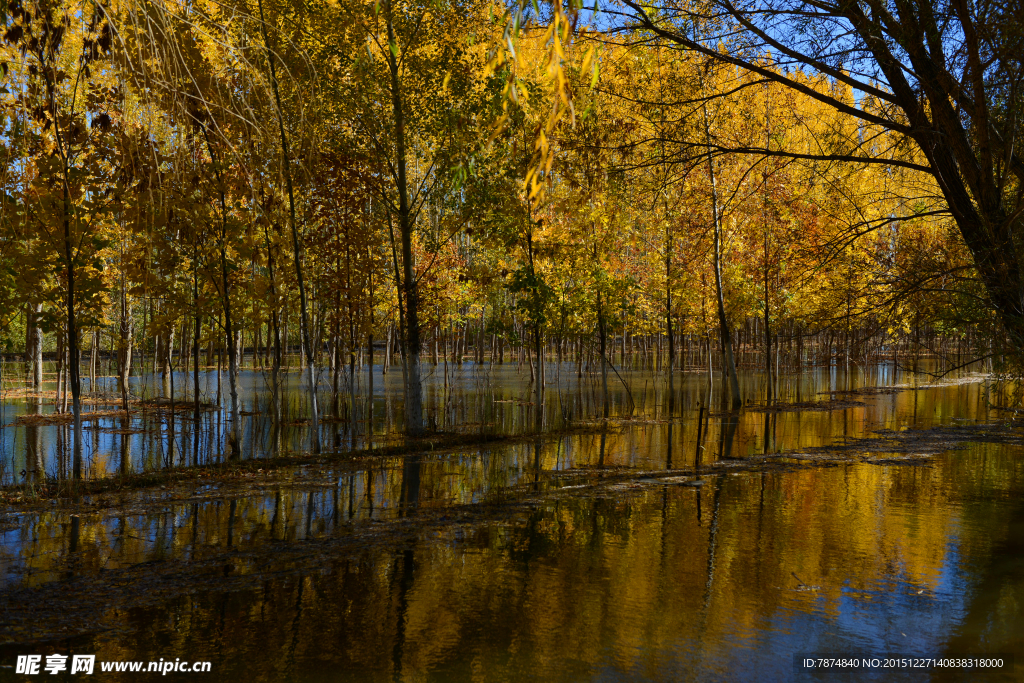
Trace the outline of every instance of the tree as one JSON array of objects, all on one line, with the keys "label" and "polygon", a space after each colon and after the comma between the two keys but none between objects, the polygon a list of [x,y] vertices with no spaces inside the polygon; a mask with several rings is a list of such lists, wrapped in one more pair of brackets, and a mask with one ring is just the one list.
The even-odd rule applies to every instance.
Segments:
[{"label": "tree", "polygon": [[438,202],[464,172],[467,159],[484,140],[478,118],[484,103],[484,90],[474,76],[483,70],[483,45],[474,45],[473,35],[487,31],[481,6],[474,0],[450,0],[436,5],[392,0],[374,5],[343,6],[341,17],[352,30],[346,31],[336,46],[316,48],[337,67],[331,93],[349,106],[334,108],[328,121],[339,142],[356,133],[365,157],[377,159],[375,192],[381,206],[397,222],[399,283],[404,306],[405,392],[406,430],[413,437],[423,432],[420,356],[422,303],[418,283],[424,269],[415,260],[416,235],[424,207],[432,200]]},{"label": "tree", "polygon": [[[628,21],[675,45],[797,91],[854,120],[865,131],[859,147],[804,152],[753,145],[741,151],[757,154],[852,161],[925,170],[933,176],[971,254],[990,300],[1018,353],[1024,352],[1024,160],[1015,147],[1024,126],[1024,69],[1019,46],[1024,35],[1019,3],[993,4],[968,0],[936,3],[871,0],[865,3],[793,0],[767,0],[749,5],[720,0],[696,3],[680,0],[643,5],[632,0],[623,0]],[[859,103],[813,87],[782,68],[797,65],[861,93]],[[874,140],[870,127],[895,134],[894,154],[879,155],[865,152],[864,147]],[[762,61],[771,52],[781,68],[771,68]]]},{"label": "tree", "polygon": [[[54,266],[62,319],[60,323],[68,352],[68,374],[74,420],[74,477],[82,477],[82,440],[80,358],[79,337],[83,322],[81,309],[100,303],[96,296],[103,287],[99,277],[98,252],[106,245],[101,227],[109,214],[114,193],[113,170],[118,165],[116,138],[108,133],[112,126],[111,114],[119,99],[107,62],[113,36],[104,10],[96,4],[38,3],[27,6],[17,1],[10,6],[13,23],[3,37],[20,52],[28,66],[21,87],[22,111],[31,112],[34,122],[30,143],[35,147],[33,181],[28,188],[24,202],[34,204],[32,214],[42,245]],[[55,319],[43,328],[58,325]]]}]

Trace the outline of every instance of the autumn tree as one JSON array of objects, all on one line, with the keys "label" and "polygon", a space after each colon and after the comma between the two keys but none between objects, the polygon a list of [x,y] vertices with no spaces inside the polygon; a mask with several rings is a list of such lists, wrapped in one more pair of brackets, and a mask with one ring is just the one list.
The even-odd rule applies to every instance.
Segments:
[{"label": "autumn tree", "polygon": [[[1024,164],[1015,146],[1022,127],[1022,62],[1018,56],[1022,32],[1018,6],[981,3],[809,3],[798,0],[770,0],[750,6],[719,0],[706,3],[660,2],[650,6],[623,0],[624,22],[637,25],[671,43],[719,63],[732,65],[816,100],[861,128],[877,127],[895,135],[896,154],[879,155],[856,145],[806,151],[750,145],[741,150],[757,154],[852,161],[919,169],[932,175],[971,253],[977,273],[1017,352],[1024,348],[1024,262],[1021,223],[1024,206]],[[864,94],[859,102],[837,97],[834,91],[811,88],[785,68],[795,66],[812,71]],[[774,54],[780,68],[770,68],[761,61],[769,53]],[[860,139],[866,145],[875,138],[868,134]]]}]

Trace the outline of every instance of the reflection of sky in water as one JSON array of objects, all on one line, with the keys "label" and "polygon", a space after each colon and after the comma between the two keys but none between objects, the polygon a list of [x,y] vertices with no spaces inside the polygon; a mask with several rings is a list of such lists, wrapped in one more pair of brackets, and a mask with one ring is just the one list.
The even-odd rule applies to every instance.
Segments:
[{"label": "reflection of sky in water", "polygon": [[[1024,575],[998,586],[1010,599],[998,629],[984,618],[985,633],[962,633],[989,570],[988,558],[1018,516],[1024,470],[1018,449],[994,445],[972,445],[934,459],[930,467],[855,465],[712,477],[702,489],[656,486],[552,498],[515,517],[424,536],[405,549],[327,559],[301,580],[285,571],[237,594],[200,589],[112,619],[122,630],[88,638],[84,650],[114,658],[177,656],[212,660],[224,680],[332,680],[341,673],[368,680],[392,680],[397,656],[408,679],[559,680],[794,680],[794,653],[941,655],[956,636],[978,653],[1005,650],[1023,632]],[[75,571],[98,573],[160,559],[230,558],[235,550],[272,549],[350,533],[396,517],[410,472],[402,458],[391,458],[354,472],[324,469],[317,481],[230,500],[139,502],[129,494],[123,509],[82,515],[76,536]],[[569,470],[598,463],[600,435],[584,434],[531,443],[496,445],[424,457],[415,471],[421,509],[486,500],[492,494],[529,496],[579,481]],[[856,398],[869,405],[828,412],[783,413],[769,423],[775,447],[788,448],[865,435],[865,428],[920,426],[985,415],[980,384]],[[0,538],[3,591],[22,585],[49,586],[66,575],[72,526],[68,513],[7,515]],[[606,436],[606,466],[663,467],[669,446],[667,425],[650,420]],[[673,463],[691,465],[696,451],[698,381],[688,381],[681,398],[683,419],[672,426]],[[764,413],[742,412],[730,438],[733,456],[761,452],[764,445]],[[704,453],[716,457],[727,431],[717,415],[709,421]],[[475,420],[479,394],[490,391],[483,382],[464,393],[463,424]],[[809,680],[864,680],[863,670],[845,677],[834,671],[799,676]],[[801,388],[806,400],[821,384],[846,381],[821,373]],[[872,672],[874,680],[919,680],[922,673]],[[100,434],[101,449],[119,450],[119,436]],[[660,399],[650,387],[645,402],[649,419]],[[634,397],[641,404],[643,378],[632,374]],[[149,447],[141,435],[134,435],[132,455]],[[415,555],[415,571],[404,570],[403,551]],[[497,396],[520,396],[524,384],[512,385]],[[198,493],[216,495],[216,484]]]},{"label": "reflection of sky in water", "polygon": [[[883,366],[866,369],[814,368],[798,376],[782,376],[779,384],[783,401],[852,400],[866,403],[829,411],[765,413],[748,410],[724,420],[717,411],[718,374],[712,403],[716,410],[703,433],[703,457],[754,455],[768,450],[787,450],[830,443],[839,437],[856,438],[873,429],[931,425],[957,419],[986,418],[983,384],[975,383],[887,395],[849,396],[840,392],[867,386],[892,384],[891,369]],[[467,363],[460,367],[429,369],[424,385],[425,419],[431,428],[471,432],[483,430],[503,434],[533,431],[531,392],[528,367],[517,373],[515,363],[492,366]],[[102,476],[119,471],[126,453],[131,471],[165,468],[170,458],[170,426],[165,412],[158,425],[152,416],[146,419],[136,407],[126,436],[121,419],[105,418],[86,422],[83,449],[86,476]],[[0,481],[8,483],[30,480],[33,470],[26,453],[39,452],[46,476],[57,477],[70,467],[70,427],[58,438],[58,426],[21,427],[11,423],[25,412],[53,412],[52,400],[37,408],[19,400],[4,403],[4,429],[0,437],[3,459]],[[551,364],[547,371],[546,424],[557,429],[570,420],[591,420],[601,412],[597,374],[578,378],[573,364]],[[272,410],[264,371],[241,371],[238,384],[242,412],[240,432],[242,457],[266,457],[273,448]],[[668,400],[664,376],[642,371],[621,371],[631,390],[627,393],[616,376],[609,384],[612,415],[663,423]],[[347,382],[341,381],[339,418],[332,422],[333,402],[329,390],[320,395],[323,439],[327,451],[366,446],[365,371],[358,374],[355,435],[349,419]],[[674,459],[690,460],[697,449],[699,407],[706,389],[706,375],[687,373],[677,377],[675,412],[679,416],[672,432]],[[400,370],[395,368],[385,377],[378,367],[374,381],[374,442],[397,437],[402,428]],[[306,397],[299,372],[285,373],[279,450],[304,450],[308,445],[308,429],[296,421],[306,418]],[[636,431],[642,445],[620,442],[608,446],[608,464],[644,467],[664,467],[668,443],[665,428],[653,426],[647,434]],[[176,397],[184,410],[176,414],[173,463],[195,462],[191,416],[181,387],[191,387],[191,374],[175,373]],[[203,412],[198,461],[202,463],[221,458],[229,424],[227,409]],[[745,396],[761,396],[766,387],[761,374],[747,372],[742,378],[741,388]],[[151,376],[132,378],[133,392],[150,397],[160,389]],[[216,394],[216,372],[200,375],[201,398],[212,401]],[[222,379],[222,404],[228,404],[226,372]],[[95,406],[99,410],[117,409],[117,405]],[[321,387],[330,387],[327,374]]]},{"label": "reflection of sky in water", "polygon": [[[549,500],[511,527],[504,520],[475,532],[432,535],[415,544],[416,565],[407,590],[404,667],[418,679],[429,671],[444,678],[473,664],[496,679],[577,680],[792,680],[794,653],[941,655],[969,609],[988,546],[1021,493],[1019,483],[1007,488],[1006,463],[959,492],[946,485],[982,460],[999,463],[1000,447],[976,446],[938,458],[927,478],[919,468],[864,465],[711,478],[705,488],[657,487],[622,496]],[[221,663],[226,681],[251,670],[247,663],[293,655],[297,680],[322,680],[324,662],[338,660],[372,680],[389,680],[393,642],[359,630],[369,621],[387,632],[394,628],[401,563],[393,554],[377,555],[365,571],[348,572],[332,561],[310,576],[301,613],[295,612],[294,578],[271,576],[261,589],[226,600],[216,592],[191,594],[187,613],[210,616],[210,628],[230,623],[230,646],[190,637],[187,656]],[[144,514],[101,513],[81,519],[77,571],[109,569],[166,558],[216,558],[227,552],[348,533],[350,517],[366,497],[366,472],[334,479],[330,488],[308,491],[288,489],[249,498],[163,506]],[[8,581],[44,582],[60,578],[67,556],[68,516],[56,513],[30,520],[3,536]],[[189,625],[172,601],[174,620],[150,614],[123,635],[99,636],[89,651],[109,646],[142,658],[166,655],[168,623],[178,633]],[[403,471],[398,467],[376,471],[375,507],[394,506]],[[839,502],[869,523],[852,528],[828,511]],[[916,680],[921,673],[873,672],[873,680]],[[845,676],[802,675],[808,680],[864,680],[864,674]],[[278,611],[280,621],[267,627],[265,610]],[[424,468],[423,491],[437,478]],[[356,661],[356,648],[379,656]],[[26,575],[22,570],[30,564],[41,571]],[[803,590],[793,574],[816,590]],[[41,542],[18,546],[30,537]]]}]

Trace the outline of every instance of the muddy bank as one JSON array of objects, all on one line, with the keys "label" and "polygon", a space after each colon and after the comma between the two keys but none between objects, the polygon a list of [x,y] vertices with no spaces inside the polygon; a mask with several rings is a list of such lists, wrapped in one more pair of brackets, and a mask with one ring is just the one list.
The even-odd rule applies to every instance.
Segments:
[{"label": "muddy bank", "polygon": [[[574,428],[548,431],[540,435],[520,435],[433,433],[414,439],[401,438],[399,443],[371,448],[322,453],[318,455],[299,452],[258,459],[228,460],[197,466],[178,466],[170,469],[121,473],[99,479],[73,480],[48,478],[41,482],[0,488],[0,505],[14,506],[19,511],[46,509],[59,505],[61,509],[104,508],[118,505],[118,494],[136,492],[139,496],[152,495],[159,499],[174,497],[179,500],[188,499],[187,492],[198,487],[220,486],[234,486],[242,490],[251,490],[254,484],[266,486],[294,483],[322,475],[325,467],[340,473],[365,467],[366,463],[396,457],[410,457],[427,454],[442,454],[453,450],[502,444],[531,443],[539,439],[545,440],[572,435],[597,434],[602,428],[593,423]],[[604,429],[613,433],[618,427],[613,423]]]}]

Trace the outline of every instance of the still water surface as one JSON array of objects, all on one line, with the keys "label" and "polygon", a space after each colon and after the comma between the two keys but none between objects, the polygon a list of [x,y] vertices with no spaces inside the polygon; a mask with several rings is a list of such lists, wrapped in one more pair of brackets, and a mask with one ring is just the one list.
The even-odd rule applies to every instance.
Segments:
[{"label": "still water surface", "polygon": [[[215,680],[298,681],[368,680],[783,680],[815,678],[794,670],[795,653],[908,654],[1024,654],[1024,450],[1014,445],[975,442],[923,461],[860,463],[701,474],[702,486],[659,482],[659,472],[845,442],[881,429],[899,430],[992,421],[983,383],[966,378],[948,386],[851,395],[842,391],[914,381],[882,368],[816,371],[785,379],[783,396],[788,402],[843,399],[834,410],[712,412],[704,410],[706,376],[683,375],[670,402],[663,380],[642,372],[624,373],[631,390],[615,389],[613,414],[636,418],[604,432],[564,435],[411,458],[376,459],[357,465],[322,464],[289,483],[222,494],[212,490],[127,497],[116,507],[96,512],[6,513],[0,533],[0,664],[12,664],[17,654],[86,653],[103,660],[209,659]],[[529,432],[528,382],[513,369],[466,370],[459,381],[428,393],[431,414],[449,429]],[[600,406],[594,383],[567,372],[559,388],[549,388],[547,423],[592,418]],[[102,434],[91,467],[116,469],[125,451],[136,469],[167,465],[149,453],[161,442],[151,434]],[[386,439],[402,410],[379,383],[377,438]],[[862,671],[849,680],[923,680],[942,675]],[[1019,668],[999,675],[954,674],[950,680],[1020,680]],[[249,457],[262,457],[265,440],[252,415]],[[17,428],[7,429],[5,448],[18,472]],[[752,394],[759,377],[745,378]],[[303,442],[300,425],[289,438]]]},{"label": "still water surface", "polygon": [[[855,438],[876,427],[929,426],[959,420],[984,421],[995,414],[987,409],[986,385],[976,382],[935,390],[893,393],[867,404],[856,392],[859,388],[925,384],[928,376],[894,372],[890,366],[815,368],[780,378],[779,399],[800,405],[827,400],[842,400],[853,409],[789,411],[766,420],[764,412],[742,411],[709,419],[709,412],[720,412],[720,385],[718,372],[709,397],[707,373],[677,374],[670,392],[664,373],[624,370],[611,376],[609,387],[609,417],[650,423],[672,419],[677,426],[673,433],[649,435],[664,442],[666,452],[625,446],[616,464],[664,466],[669,442],[676,443],[674,457],[692,459],[698,447],[704,460],[833,444],[836,438]],[[120,396],[108,391],[111,378],[99,378],[96,394],[85,387],[83,473],[86,478],[223,461],[230,422],[226,377],[207,371],[200,373],[199,396],[205,404],[197,430],[192,418],[192,376],[174,372],[176,411],[167,410],[167,391],[152,374],[131,378],[133,397],[164,402],[159,406],[132,404],[129,418],[111,416],[120,406]],[[496,435],[530,434],[537,430],[529,370],[511,363],[500,365],[465,363],[459,366],[428,368],[424,382],[425,420],[430,431]],[[401,372],[382,373],[377,366],[371,395],[365,372],[357,373],[354,390],[344,381],[335,395],[325,377],[319,386],[323,447],[336,452],[398,444],[404,429]],[[30,420],[55,413],[54,399],[0,399],[0,485],[58,481],[72,476],[70,423],[58,425]],[[240,415],[238,419],[241,458],[260,458],[309,448],[307,391],[298,370],[284,373],[277,397],[269,390],[269,373],[252,369],[239,372]],[[570,428],[598,418],[603,412],[598,373],[577,374],[575,365],[548,363],[543,430]],[[758,372],[741,377],[741,393],[754,403],[763,402],[766,383]],[[10,362],[4,370],[7,383],[23,374]]]}]

